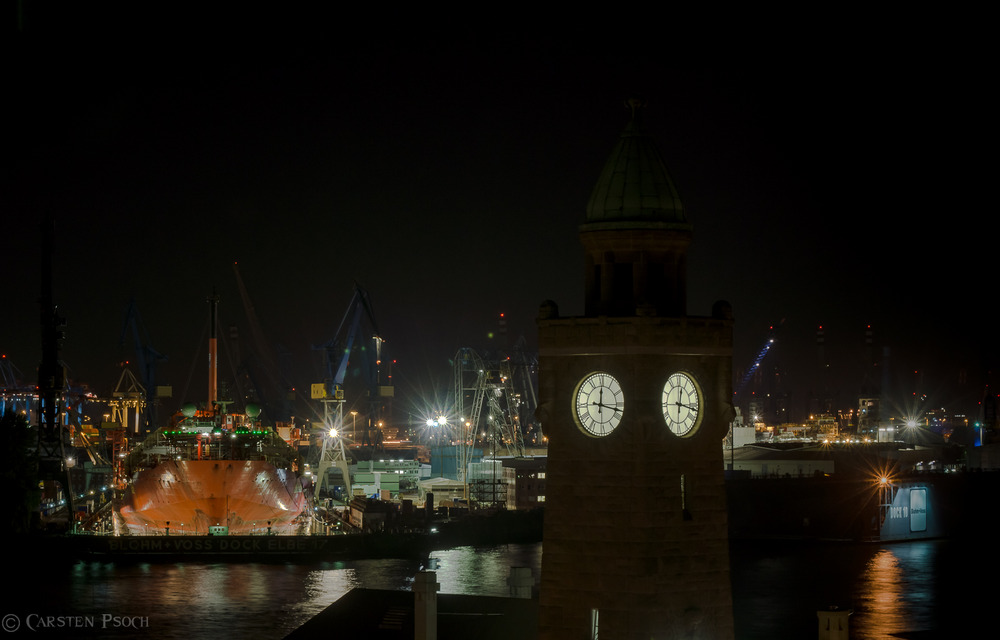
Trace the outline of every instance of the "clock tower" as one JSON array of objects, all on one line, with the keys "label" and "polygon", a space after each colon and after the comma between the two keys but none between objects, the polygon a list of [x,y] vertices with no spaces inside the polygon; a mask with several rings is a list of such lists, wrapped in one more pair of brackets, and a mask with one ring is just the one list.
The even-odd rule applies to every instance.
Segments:
[{"label": "clock tower", "polygon": [[543,303],[539,316],[539,412],[549,440],[538,637],[545,639],[643,640],[677,638],[733,638],[733,628],[722,445],[731,417],[732,316],[728,304],[717,302],[709,317],[686,314],[686,257],[693,230],[662,159],[639,122],[639,104],[631,102],[632,117],[605,166],[591,196],[579,234],[585,253],[585,316],[561,318],[554,302]]}]

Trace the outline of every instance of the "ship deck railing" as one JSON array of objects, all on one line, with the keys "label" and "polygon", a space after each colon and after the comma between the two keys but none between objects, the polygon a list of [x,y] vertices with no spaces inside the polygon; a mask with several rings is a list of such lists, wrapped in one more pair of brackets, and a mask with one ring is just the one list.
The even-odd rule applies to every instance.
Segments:
[{"label": "ship deck railing", "polygon": [[129,454],[124,464],[130,475],[133,469],[152,467],[161,462],[171,460],[240,460],[269,462],[279,467],[285,467],[297,462],[298,454],[287,446],[276,434],[255,438],[249,442],[238,440],[234,442],[220,440],[210,444],[202,444],[200,454],[198,443],[175,438],[156,431],[149,436]]}]

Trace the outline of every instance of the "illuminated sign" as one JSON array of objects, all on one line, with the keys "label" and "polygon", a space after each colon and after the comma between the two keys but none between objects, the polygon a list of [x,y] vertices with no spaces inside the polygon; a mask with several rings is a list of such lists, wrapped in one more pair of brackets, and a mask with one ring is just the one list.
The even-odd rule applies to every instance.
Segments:
[{"label": "illuminated sign", "polygon": [[926,531],[927,527],[927,488],[915,488],[910,490],[909,497],[910,532]]}]

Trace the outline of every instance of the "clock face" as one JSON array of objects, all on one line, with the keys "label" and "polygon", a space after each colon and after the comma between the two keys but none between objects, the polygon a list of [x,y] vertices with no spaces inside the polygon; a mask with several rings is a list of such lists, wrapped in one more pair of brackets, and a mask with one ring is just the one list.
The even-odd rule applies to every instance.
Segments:
[{"label": "clock face", "polygon": [[585,377],[579,384],[574,395],[574,415],[579,427],[589,434],[598,437],[609,435],[619,424],[623,415],[624,403],[623,391],[619,382],[612,375],[602,372],[596,372]]},{"label": "clock face", "polygon": [[663,387],[662,398],[663,417],[671,432],[679,436],[685,436],[691,433],[700,423],[702,412],[700,388],[691,376],[682,372],[678,372],[671,375]]}]

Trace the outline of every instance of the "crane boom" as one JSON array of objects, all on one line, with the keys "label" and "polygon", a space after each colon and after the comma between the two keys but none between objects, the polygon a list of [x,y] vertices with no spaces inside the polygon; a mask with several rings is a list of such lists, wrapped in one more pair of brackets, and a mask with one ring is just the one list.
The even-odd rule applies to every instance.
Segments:
[{"label": "crane boom", "polygon": [[[741,394],[749,382],[756,373],[761,363],[767,355],[774,344],[775,340],[776,328],[772,325],[769,329],[768,337],[755,356],[751,364],[744,373],[739,383],[734,390],[733,396],[736,398]],[[783,324],[783,319],[779,325]]]},{"label": "crane boom", "polygon": [[289,390],[293,387],[281,373],[277,350],[268,343],[251,298],[239,271],[238,263],[234,262],[233,268],[252,338],[252,349],[249,357],[243,357],[239,365],[253,386],[253,392],[257,396],[254,400],[263,404],[264,414],[268,420],[278,422],[288,422],[293,412],[289,402]]}]

